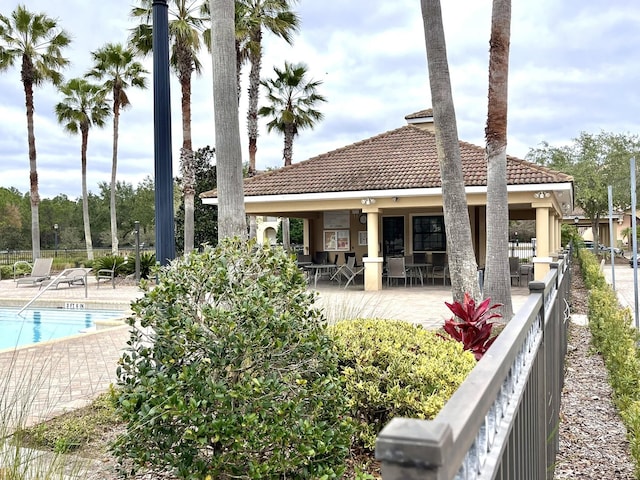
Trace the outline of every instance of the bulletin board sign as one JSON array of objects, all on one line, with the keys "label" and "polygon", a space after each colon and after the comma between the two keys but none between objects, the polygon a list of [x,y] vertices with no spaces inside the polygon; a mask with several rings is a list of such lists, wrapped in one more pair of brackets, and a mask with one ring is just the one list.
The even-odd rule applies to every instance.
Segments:
[{"label": "bulletin board sign", "polygon": [[348,229],[350,226],[350,219],[348,210],[341,211],[336,211],[324,212],[324,223],[323,225],[324,229]]},{"label": "bulletin board sign", "polygon": [[324,250],[329,251],[350,251],[350,230],[324,230],[323,232]]}]

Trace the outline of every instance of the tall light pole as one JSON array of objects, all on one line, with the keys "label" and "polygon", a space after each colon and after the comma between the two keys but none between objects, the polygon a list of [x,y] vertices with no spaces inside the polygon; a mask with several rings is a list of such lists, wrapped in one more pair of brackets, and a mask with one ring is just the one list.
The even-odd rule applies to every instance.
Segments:
[{"label": "tall light pole", "polygon": [[170,103],[168,5],[167,0],[153,0],[152,8],[153,26],[152,38],[153,58],[154,130],[155,201],[156,247],[156,259],[162,265],[167,265],[169,261],[175,258],[175,244],[173,198],[172,154],[171,137],[171,116]]},{"label": "tall light pole", "polygon": [[55,251],[55,255],[53,256],[57,257],[58,253],[58,232],[59,226],[56,222],[53,227],[54,229],[54,239]]}]

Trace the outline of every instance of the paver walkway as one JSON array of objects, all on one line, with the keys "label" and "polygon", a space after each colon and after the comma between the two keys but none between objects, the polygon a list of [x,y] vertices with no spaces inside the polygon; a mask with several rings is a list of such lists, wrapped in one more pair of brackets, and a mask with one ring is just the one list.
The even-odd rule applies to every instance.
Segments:
[{"label": "paver walkway", "polygon": [[[129,337],[127,325],[86,334],[15,350],[0,352],[0,368],[3,374],[0,380],[1,403],[5,410],[11,406],[21,421],[29,424],[43,420],[88,403],[98,394],[106,390],[116,379],[115,373],[118,359]],[[403,320],[421,324],[428,328],[438,328],[451,314],[443,302],[451,300],[449,287],[437,286],[386,288],[380,292],[364,292],[359,284],[346,290],[335,285],[319,284],[317,304],[324,309],[328,321],[352,317],[374,317]],[[85,287],[62,288],[46,291],[38,300],[36,305],[64,308],[67,303],[82,304],[87,308],[127,309],[131,301],[142,294],[137,287],[119,286],[115,289],[102,286],[98,288],[91,282],[85,298]],[[37,287],[16,287],[12,280],[2,280],[0,284],[0,305],[24,306],[38,291]],[[527,288],[514,288],[514,310],[523,303],[528,292]]]}]

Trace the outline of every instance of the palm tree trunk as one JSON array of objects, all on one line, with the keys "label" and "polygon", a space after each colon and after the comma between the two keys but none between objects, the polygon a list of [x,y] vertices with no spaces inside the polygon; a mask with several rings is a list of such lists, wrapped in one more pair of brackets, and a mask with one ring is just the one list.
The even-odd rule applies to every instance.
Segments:
[{"label": "palm tree trunk", "polygon": [[295,134],[295,124],[287,123],[284,128],[284,141],[283,154],[284,166],[289,166],[292,164],[293,146],[293,142]]},{"label": "palm tree trunk", "polygon": [[83,126],[81,129],[82,140],[81,147],[81,163],[82,185],[82,195],[83,217],[85,241],[88,260],[93,260],[94,256],[92,246],[89,211],[86,173],[87,169],[87,156],[88,134],[88,126]]},{"label": "palm tree trunk", "polygon": [[262,31],[258,29],[252,40],[257,46],[257,52],[251,55],[251,65],[249,77],[249,90],[248,101],[247,122],[249,145],[249,176],[255,174],[256,166],[257,141],[258,133],[258,107],[260,82],[261,60],[262,55],[260,43],[262,36]]},{"label": "palm tree trunk", "polygon": [[245,240],[247,233],[244,204],[242,162],[239,124],[235,62],[235,9],[234,0],[211,0],[212,28],[212,44],[216,46],[212,51],[214,107],[215,132],[217,161],[218,211],[218,239],[237,236]]},{"label": "palm tree trunk", "polygon": [[432,102],[437,147],[441,173],[443,204],[449,269],[452,286],[452,296],[454,301],[463,301],[465,291],[475,299],[480,299],[480,291],[477,276],[477,264],[473,249],[470,223],[461,164],[461,159],[454,105],[452,96],[440,2],[436,0],[421,0]]},{"label": "palm tree trunk", "polygon": [[[24,87],[27,119],[29,160],[30,168],[30,194],[31,214],[32,226],[31,224],[32,242],[32,255],[34,260],[41,257],[40,246],[39,205],[40,200],[39,196],[35,138],[34,127],[33,84],[27,80],[23,82]],[[30,67],[23,65],[23,70]]]},{"label": "palm tree trunk", "polygon": [[111,229],[112,251],[112,255],[118,255],[118,236],[116,212],[116,184],[117,162],[118,141],[119,121],[119,104],[115,103],[114,108],[113,135],[113,143],[112,166],[110,189],[110,221]]},{"label": "palm tree trunk", "polygon": [[486,133],[487,191],[487,239],[484,296],[502,305],[500,312],[506,322],[513,316],[511,296],[508,235],[509,225],[506,148],[507,142],[507,114],[511,0],[493,0],[492,13],[492,30],[490,42],[488,110]]},{"label": "palm tree trunk", "polygon": [[184,253],[188,255],[194,248],[194,202],[195,196],[194,157],[192,148],[191,123],[191,75],[193,62],[189,60],[189,64],[184,66],[180,75],[180,79],[182,94],[182,125],[183,141],[180,158],[181,162],[183,181],[184,209],[185,214],[184,223]]}]

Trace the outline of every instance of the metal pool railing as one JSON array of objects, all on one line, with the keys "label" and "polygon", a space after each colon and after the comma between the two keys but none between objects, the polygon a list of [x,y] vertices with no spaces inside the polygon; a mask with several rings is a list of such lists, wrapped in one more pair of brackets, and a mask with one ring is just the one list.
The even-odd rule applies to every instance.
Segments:
[{"label": "metal pool railing", "polygon": [[434,420],[395,418],[380,432],[376,444],[376,458],[382,462],[382,476],[384,480],[409,480],[414,479],[455,480],[527,480],[552,479],[555,459],[559,444],[558,431],[560,400],[564,379],[564,361],[567,343],[568,305],[571,273],[569,253],[560,257],[543,281],[529,282],[530,296]]}]

